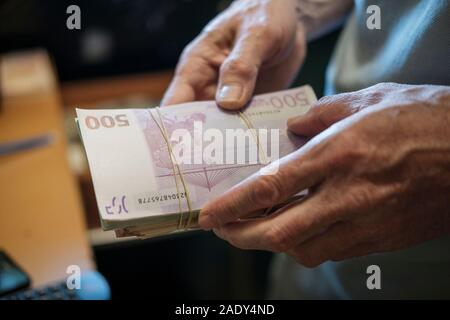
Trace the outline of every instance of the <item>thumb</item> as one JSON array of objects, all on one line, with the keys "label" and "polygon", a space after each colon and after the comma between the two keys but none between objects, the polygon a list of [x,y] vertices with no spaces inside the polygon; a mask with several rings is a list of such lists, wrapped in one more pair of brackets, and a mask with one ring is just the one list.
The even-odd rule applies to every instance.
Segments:
[{"label": "thumb", "polygon": [[339,95],[322,97],[306,114],[288,119],[287,125],[290,131],[296,134],[306,136],[315,136],[337,122],[353,114],[357,109],[353,108],[347,94],[341,94]]},{"label": "thumb", "polygon": [[253,29],[251,29],[243,34],[237,41],[231,53],[221,66],[219,78],[218,87],[216,94],[216,101],[220,107],[230,110],[236,110],[244,107],[251,98],[253,94],[259,70],[262,64],[272,52],[274,47],[270,38],[261,36],[261,34]]}]

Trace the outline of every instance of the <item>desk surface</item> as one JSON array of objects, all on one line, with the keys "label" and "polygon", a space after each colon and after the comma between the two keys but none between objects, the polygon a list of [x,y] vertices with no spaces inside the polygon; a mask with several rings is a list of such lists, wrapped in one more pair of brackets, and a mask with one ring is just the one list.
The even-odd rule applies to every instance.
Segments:
[{"label": "desk surface", "polygon": [[61,86],[61,93],[64,105],[69,108],[78,107],[88,108],[91,107],[97,107],[97,103],[126,97],[135,95],[144,96],[153,100],[158,101],[161,99],[173,76],[173,70],[163,71],[145,74],[125,75],[107,78],[79,81],[66,83]]},{"label": "desk surface", "polygon": [[[51,132],[55,140],[49,145],[0,157],[0,248],[5,249],[12,258],[30,274],[34,286],[63,279],[67,276],[66,272],[68,265],[79,265],[83,271],[94,268],[87,236],[81,202],[75,178],[70,170],[67,158],[65,135],[63,129],[60,97],[55,87],[28,94],[4,96],[0,110],[0,143],[33,136],[37,134]],[[3,59],[2,64],[6,63],[9,59]]]}]

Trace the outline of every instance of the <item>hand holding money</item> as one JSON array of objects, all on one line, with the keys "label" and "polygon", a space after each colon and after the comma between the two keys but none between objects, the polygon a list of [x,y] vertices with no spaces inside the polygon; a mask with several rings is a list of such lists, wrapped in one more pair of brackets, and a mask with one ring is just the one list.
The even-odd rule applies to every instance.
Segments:
[{"label": "hand holding money", "polygon": [[[213,229],[217,235],[240,248],[285,252],[305,266],[314,267],[328,260],[337,261],[378,252],[399,250],[426,241],[450,234],[450,212],[449,205],[450,183],[450,88],[443,86],[387,84],[383,83],[361,90],[322,98],[305,114],[289,120],[289,131],[300,135],[313,137],[307,144],[280,160],[278,171],[275,175],[262,176],[254,175],[203,206],[199,224],[206,229]],[[246,216],[254,211],[281,202],[306,187],[311,191],[305,199],[288,205],[269,216],[258,219],[246,220]]]},{"label": "hand holding money", "polygon": [[[94,110],[77,109],[78,124],[87,155],[96,194],[103,230],[115,230],[118,237],[128,236],[149,237],[196,228],[199,211],[207,201],[219,196],[254,173],[271,174],[277,170],[278,159],[292,152],[304,144],[305,140],[288,132],[286,121],[290,118],[306,112],[316,99],[312,89],[308,86],[281,92],[255,96],[247,108],[239,112],[227,112],[221,109],[212,101],[187,103],[170,107],[150,109]],[[273,211],[277,206],[250,213],[249,217]],[[288,202],[297,198],[296,194],[282,202]]]},{"label": "hand holding money", "polygon": [[[170,105],[199,100],[215,100],[223,108],[230,110],[236,110],[242,108],[251,98],[256,93],[276,91],[288,87],[295,77],[306,55],[308,25],[311,17],[300,22],[298,0],[267,0],[265,1],[233,1],[230,6],[213,19],[193,41],[185,49],[179,60],[174,77],[162,101],[162,105]],[[330,5],[321,3],[320,8]],[[310,10],[314,12],[323,10]]]}]

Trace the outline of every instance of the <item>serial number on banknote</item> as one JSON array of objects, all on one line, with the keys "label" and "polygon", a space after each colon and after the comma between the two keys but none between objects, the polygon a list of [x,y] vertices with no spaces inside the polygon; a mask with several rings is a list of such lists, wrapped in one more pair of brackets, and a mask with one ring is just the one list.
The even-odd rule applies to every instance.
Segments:
[{"label": "serial number on banknote", "polygon": [[139,197],[137,200],[138,204],[143,205],[151,203],[156,203],[169,201],[181,199],[185,199],[186,197],[186,193],[184,192],[180,192],[178,193],[158,194],[150,195],[152,196]]}]

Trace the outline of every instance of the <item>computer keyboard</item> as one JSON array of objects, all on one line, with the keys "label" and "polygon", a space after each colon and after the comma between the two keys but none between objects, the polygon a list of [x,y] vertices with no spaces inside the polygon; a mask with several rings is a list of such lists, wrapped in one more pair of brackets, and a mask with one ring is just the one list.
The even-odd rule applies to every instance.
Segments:
[{"label": "computer keyboard", "polygon": [[68,289],[65,281],[61,281],[60,283],[41,288],[24,290],[17,293],[11,294],[5,297],[0,299],[5,300],[79,300],[79,297],[77,295],[76,290],[72,290]]},{"label": "computer keyboard", "polygon": [[0,300],[105,300],[110,298],[110,290],[107,282],[101,274],[94,271],[90,271],[81,276],[81,289],[70,289],[68,288],[65,280],[49,285],[37,288],[23,290],[15,293],[9,294],[3,297],[0,297]]}]

